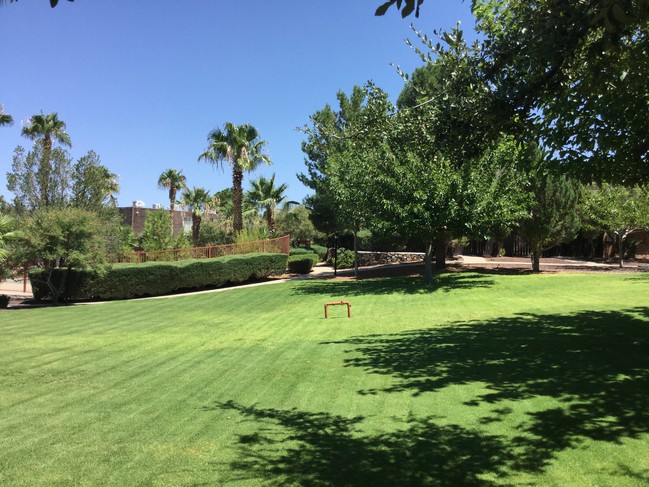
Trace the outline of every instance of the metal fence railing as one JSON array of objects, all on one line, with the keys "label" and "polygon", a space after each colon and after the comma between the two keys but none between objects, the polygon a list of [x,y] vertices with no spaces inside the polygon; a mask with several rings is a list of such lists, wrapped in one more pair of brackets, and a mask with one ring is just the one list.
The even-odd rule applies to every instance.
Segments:
[{"label": "metal fence railing", "polygon": [[131,252],[120,255],[113,263],[137,263],[167,261],[175,261],[191,259],[211,258],[229,255],[237,255],[251,253],[280,253],[289,254],[290,240],[290,236],[279,237],[279,238],[235,244],[168,250]]}]

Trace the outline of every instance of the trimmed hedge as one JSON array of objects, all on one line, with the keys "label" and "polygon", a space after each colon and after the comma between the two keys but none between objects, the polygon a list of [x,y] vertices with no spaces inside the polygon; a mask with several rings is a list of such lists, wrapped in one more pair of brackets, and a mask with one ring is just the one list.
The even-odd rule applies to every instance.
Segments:
[{"label": "trimmed hedge", "polygon": [[[66,301],[93,299],[124,299],[137,297],[162,295],[177,291],[192,290],[208,287],[218,287],[231,283],[241,283],[284,273],[287,265],[287,255],[281,254],[258,253],[220,257],[209,259],[198,259],[173,262],[151,262],[140,264],[117,264],[107,269],[78,270],[54,269],[50,280],[58,289],[61,279],[65,279],[65,286],[60,299]],[[35,300],[51,298],[50,291],[45,280],[45,272],[40,268],[29,273]]]},{"label": "trimmed hedge", "polygon": [[307,254],[301,254],[290,256],[288,259],[288,270],[292,273],[305,274],[310,272],[315,264],[317,264],[320,260],[319,256],[313,253],[309,253]]},{"label": "trimmed hedge", "polygon": [[311,250],[318,255],[321,261],[324,261],[326,257],[327,253],[327,247],[315,244],[311,244]]},{"label": "trimmed hedge", "polygon": [[305,248],[296,248],[294,247],[289,249],[289,256],[304,255],[313,253],[312,251]]}]

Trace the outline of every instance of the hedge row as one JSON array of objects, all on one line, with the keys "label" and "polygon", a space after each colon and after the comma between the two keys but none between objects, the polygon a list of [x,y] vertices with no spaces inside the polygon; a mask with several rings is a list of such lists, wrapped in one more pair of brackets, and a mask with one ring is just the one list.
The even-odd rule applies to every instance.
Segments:
[{"label": "hedge row", "polygon": [[[54,269],[50,281],[58,290],[63,278],[66,282],[59,299],[66,301],[93,299],[121,299],[168,294],[172,292],[222,286],[231,283],[241,283],[284,273],[287,267],[287,256],[283,254],[258,253],[220,257],[211,259],[201,259],[172,262],[152,262],[140,264],[116,264],[109,268],[100,270]],[[47,284],[45,272],[40,268],[29,273],[35,300],[51,298],[50,290]]]},{"label": "hedge row", "polygon": [[314,253],[309,253],[305,254],[291,255],[288,259],[288,270],[292,273],[305,274],[310,272],[315,264],[317,264],[320,260],[319,256]]}]

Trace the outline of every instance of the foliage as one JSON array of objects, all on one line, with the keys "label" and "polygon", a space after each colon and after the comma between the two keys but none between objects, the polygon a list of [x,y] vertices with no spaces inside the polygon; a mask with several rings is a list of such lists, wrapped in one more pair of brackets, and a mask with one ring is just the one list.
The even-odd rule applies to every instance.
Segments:
[{"label": "foliage", "polygon": [[255,225],[244,228],[240,233],[235,234],[234,243],[238,244],[243,243],[264,240],[269,238],[268,227],[260,225]]},{"label": "foliage", "polygon": [[163,208],[158,210],[148,211],[141,237],[141,245],[144,251],[162,250],[166,250],[174,248],[174,239],[169,224],[169,215]]},{"label": "foliage", "polygon": [[10,298],[9,296],[4,294],[0,294],[0,308],[7,308],[9,304]]},{"label": "foliage", "polygon": [[7,173],[7,188],[14,193],[13,206],[20,213],[31,213],[39,209],[49,207],[62,208],[68,205],[70,184],[72,176],[71,160],[67,151],[58,147],[52,148],[46,159],[44,146],[42,141],[37,141],[32,150],[25,154],[25,148],[18,146],[14,152],[12,170]]},{"label": "foliage", "polygon": [[530,146],[528,156],[529,168],[527,174],[528,182],[524,189],[531,197],[526,218],[522,220],[519,227],[522,236],[526,239],[530,246],[532,254],[532,267],[535,272],[540,271],[540,258],[542,251],[563,242],[574,239],[581,224],[579,207],[581,192],[581,185],[577,182],[564,175],[556,175],[548,169],[538,148]]},{"label": "foliage", "polygon": [[30,117],[28,124],[22,128],[21,134],[33,141],[42,141],[44,150],[45,160],[47,159],[47,153],[52,149],[54,141],[71,148],[71,141],[69,136],[66,131],[66,124],[58,118],[58,114],[54,112],[46,115],[41,112],[41,114],[37,114]]},{"label": "foliage", "polygon": [[0,104],[0,126],[8,125],[12,125],[13,123],[13,118],[11,115],[4,113],[4,109],[3,105]]},{"label": "foliage", "polygon": [[75,208],[60,209],[46,208],[37,211],[29,218],[24,221],[19,244],[16,248],[16,261],[41,268],[40,280],[49,291],[56,305],[65,290],[63,282],[56,283],[51,279],[55,268],[63,268],[65,274],[73,267],[83,269],[100,265],[105,261],[105,241],[102,234],[102,225],[97,215],[91,212]]},{"label": "foliage", "polygon": [[297,247],[299,248],[290,248],[289,252],[289,256],[293,256],[311,254],[311,250],[305,248],[301,248]]},{"label": "foliage", "polygon": [[617,240],[616,250],[620,259],[620,267],[622,267],[625,254],[625,243],[628,236],[637,230],[649,230],[649,189],[645,186],[624,187],[604,183],[599,186],[591,185],[584,190],[584,205],[583,214],[588,226],[606,232]]},{"label": "foliage", "polygon": [[[183,290],[192,290],[246,282],[252,279],[260,279],[284,273],[287,263],[287,256],[283,254],[247,254],[243,255],[171,262],[152,262],[141,264],[118,264],[106,269],[76,269],[54,272],[51,279],[64,289],[63,297],[67,300],[105,299],[125,299],[144,296],[155,296]],[[50,289],[43,285],[43,270],[32,270],[29,274],[35,298],[39,300],[51,297]]]},{"label": "foliage", "polygon": [[286,199],[285,192],[287,188],[287,184],[282,184],[276,187],[275,184],[275,174],[273,174],[269,180],[263,176],[251,182],[252,188],[246,193],[245,198],[249,205],[258,208],[262,213],[267,222],[269,233],[275,235],[275,217],[277,205]]},{"label": "foliage", "polygon": [[205,161],[217,167],[224,162],[232,166],[233,182],[232,191],[233,227],[235,234],[243,230],[243,193],[242,184],[244,171],[252,172],[262,163],[271,165],[270,157],[263,152],[266,142],[260,139],[257,129],[249,124],[236,125],[227,121],[223,129],[219,128],[213,130],[208,136],[208,147],[199,157],[199,161]]},{"label": "foliage", "polygon": [[168,189],[169,203],[169,222],[172,234],[173,232],[173,218],[175,206],[177,202],[176,197],[178,189],[186,189],[186,177],[181,173],[183,172],[173,169],[165,169],[160,175],[158,179],[158,187],[162,189]]},{"label": "foliage", "polygon": [[188,206],[189,206],[192,212],[192,241],[194,246],[198,246],[200,239],[200,231],[202,218],[202,214],[206,211],[209,204],[212,200],[208,190],[200,187],[194,187],[183,192],[183,203]]},{"label": "foliage", "polygon": [[322,234],[317,231],[310,217],[311,213],[305,206],[301,205],[294,206],[286,205],[277,213],[276,220],[276,231],[278,235],[290,235],[292,244],[296,246],[298,242],[312,240],[319,238]]},{"label": "foliage", "polygon": [[353,251],[346,249],[342,247],[338,247],[336,259],[332,254],[328,262],[329,265],[335,266],[336,269],[340,269],[353,268],[355,265],[355,255]]},{"label": "foliage", "polygon": [[305,274],[310,273],[315,264],[319,262],[319,257],[315,254],[309,252],[304,254],[294,255],[289,256],[288,261],[288,270],[290,273]]},{"label": "foliage", "polygon": [[[613,0],[605,2],[568,2],[512,0],[505,2],[486,0],[472,1],[472,9],[477,21],[476,28],[483,40],[471,55],[469,61],[477,66],[481,86],[490,88],[474,111],[465,113],[478,121],[491,123],[495,130],[520,133],[532,140],[543,140],[559,171],[569,170],[586,182],[603,181],[630,184],[649,180],[649,168],[646,163],[649,152],[649,123],[646,116],[647,95],[645,77],[649,64],[647,45],[649,10],[646,0]],[[445,56],[446,51],[421,34],[430,51],[424,58],[430,61],[437,55]],[[451,51],[457,40],[457,31],[440,33]],[[403,6],[401,0],[392,0],[381,5],[375,14],[383,15],[391,5]],[[414,0],[405,0],[401,15],[408,16],[415,8]]]},{"label": "foliage", "polygon": [[327,254],[327,247],[312,243],[310,247],[310,249],[318,255],[320,260],[323,261],[325,258]]},{"label": "foliage", "polygon": [[198,243],[199,247],[214,245],[219,245],[234,244],[234,237],[226,231],[221,224],[207,221],[209,222],[202,223]]},{"label": "foliage", "polygon": [[118,176],[110,172],[109,169],[101,164],[101,160],[98,154],[91,150],[84,156],[80,158],[74,166],[71,175],[72,183],[72,191],[70,204],[75,207],[95,211],[100,211],[107,207],[116,207],[116,199],[114,194],[119,192]]}]

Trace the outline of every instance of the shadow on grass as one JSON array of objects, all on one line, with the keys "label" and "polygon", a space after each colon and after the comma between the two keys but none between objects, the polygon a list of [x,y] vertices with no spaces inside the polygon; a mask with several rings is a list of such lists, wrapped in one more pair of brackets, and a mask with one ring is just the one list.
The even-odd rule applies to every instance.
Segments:
[{"label": "shadow on grass", "polygon": [[[533,471],[542,469],[557,452],[577,445],[585,438],[601,441],[618,442],[624,438],[637,438],[639,434],[649,432],[649,308],[643,307],[617,312],[584,312],[572,315],[541,315],[527,314],[485,322],[455,323],[444,327],[411,331],[398,334],[365,336],[334,343],[351,345],[346,366],[362,368],[369,373],[391,375],[394,379],[393,386],[383,390],[363,390],[362,394],[411,391],[414,395],[437,391],[448,386],[479,382],[487,385],[489,391],[465,403],[470,406],[497,407],[501,401],[514,401],[545,397],[554,398],[553,408],[528,414],[528,419],[517,427],[521,433],[511,444],[521,451],[511,468]],[[484,423],[503,421],[509,410],[501,407],[482,419]]]},{"label": "shadow on grass", "polygon": [[388,278],[366,279],[346,281],[324,280],[303,281],[300,285],[294,288],[293,293],[297,295],[343,295],[348,296],[410,294],[431,294],[437,292],[449,292],[454,290],[490,287],[494,285],[493,279],[485,275],[474,273],[444,273],[433,276],[433,283],[429,286],[424,285],[421,277],[404,277]]},{"label": "shadow on grass", "polygon": [[239,436],[239,459],[229,466],[242,476],[236,480],[264,480],[264,485],[339,486],[365,486],[386,487],[440,485],[459,486],[487,486],[494,483],[479,478],[481,474],[498,472],[512,459],[508,447],[499,437],[482,435],[456,425],[437,426],[433,417],[408,421],[406,428],[397,432],[375,435],[363,435],[359,427],[364,417],[347,418],[323,413],[312,413],[295,410],[266,409],[244,406],[231,402],[210,405],[206,410],[233,410],[257,423],[259,429],[257,433]]}]

